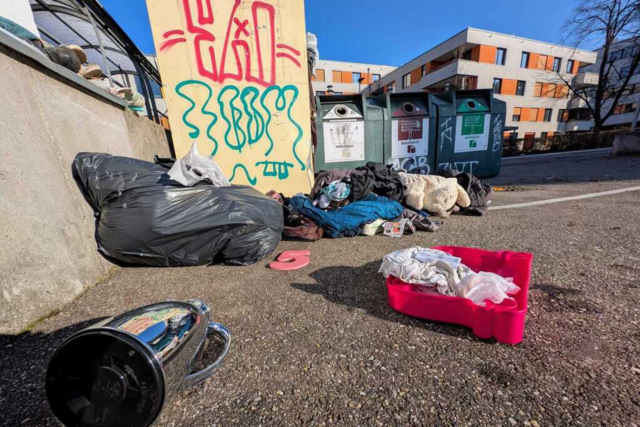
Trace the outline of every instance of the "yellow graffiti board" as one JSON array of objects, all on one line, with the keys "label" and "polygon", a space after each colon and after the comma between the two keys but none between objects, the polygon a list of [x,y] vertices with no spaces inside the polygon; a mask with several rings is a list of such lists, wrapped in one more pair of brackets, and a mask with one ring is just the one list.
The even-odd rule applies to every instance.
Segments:
[{"label": "yellow graffiti board", "polygon": [[313,180],[310,122],[310,115],[304,8],[304,0],[147,0],[149,13],[177,156],[181,158],[195,141],[201,153],[211,154],[233,184],[252,185],[264,193],[272,189],[291,195],[300,192],[309,192]]}]

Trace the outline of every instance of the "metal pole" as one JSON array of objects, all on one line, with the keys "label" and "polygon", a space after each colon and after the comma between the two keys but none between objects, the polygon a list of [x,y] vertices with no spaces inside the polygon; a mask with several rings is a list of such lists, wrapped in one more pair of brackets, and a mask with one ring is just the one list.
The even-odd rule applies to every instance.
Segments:
[{"label": "metal pole", "polygon": [[111,87],[113,90],[114,85],[109,66],[108,67],[107,59],[105,51],[104,46],[100,32],[91,13],[87,8],[85,4],[80,5],[80,6],[85,14],[86,14],[92,25],[96,34],[99,44],[101,54],[105,68],[104,72],[105,71]]}]

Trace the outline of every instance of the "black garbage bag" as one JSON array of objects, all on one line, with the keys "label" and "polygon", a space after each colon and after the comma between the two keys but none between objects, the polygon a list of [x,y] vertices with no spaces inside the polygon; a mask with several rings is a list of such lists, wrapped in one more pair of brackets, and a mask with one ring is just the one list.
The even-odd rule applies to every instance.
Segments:
[{"label": "black garbage bag", "polygon": [[96,214],[96,238],[99,250],[107,257],[129,264],[157,266],[189,266],[223,262],[239,265],[247,265],[260,261],[274,251],[280,242],[284,224],[282,206],[272,199],[247,186],[216,187],[205,182],[186,188],[168,177],[166,167],[141,160],[96,153],[79,153],[72,164],[73,175],[84,196]]}]

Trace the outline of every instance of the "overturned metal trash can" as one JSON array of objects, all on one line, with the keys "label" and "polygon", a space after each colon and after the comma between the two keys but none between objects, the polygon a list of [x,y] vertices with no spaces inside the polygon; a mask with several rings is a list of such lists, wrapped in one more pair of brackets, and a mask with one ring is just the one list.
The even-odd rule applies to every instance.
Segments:
[{"label": "overturned metal trash can", "polygon": [[[199,384],[212,375],[227,354],[230,342],[230,333],[223,325],[210,322],[210,313],[207,305],[199,301],[180,302],[172,301],[142,307],[109,319],[79,332],[67,339],[54,354],[49,364],[46,377],[46,390],[47,398],[56,417],[66,426],[149,426],[157,419],[164,405],[183,389]],[[223,347],[216,360],[202,371],[192,372],[204,348],[207,336],[219,339]]]}]

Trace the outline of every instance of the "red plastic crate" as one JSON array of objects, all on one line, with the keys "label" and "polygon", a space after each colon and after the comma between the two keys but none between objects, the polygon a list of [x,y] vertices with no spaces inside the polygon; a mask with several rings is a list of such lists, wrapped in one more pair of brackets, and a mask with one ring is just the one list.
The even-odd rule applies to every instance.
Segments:
[{"label": "red plastic crate", "polygon": [[470,327],[476,336],[483,339],[494,337],[499,342],[515,345],[521,342],[523,338],[525,319],[528,307],[528,292],[533,259],[533,254],[507,251],[496,252],[464,247],[444,246],[432,247],[462,259],[462,263],[476,272],[491,272],[504,277],[512,277],[515,284],[522,289],[511,297],[515,300],[506,300],[497,305],[487,300],[485,307],[478,306],[468,299],[418,291],[419,285],[408,284],[393,276],[387,277],[388,302],[393,309],[410,316],[435,321],[451,323]]}]

